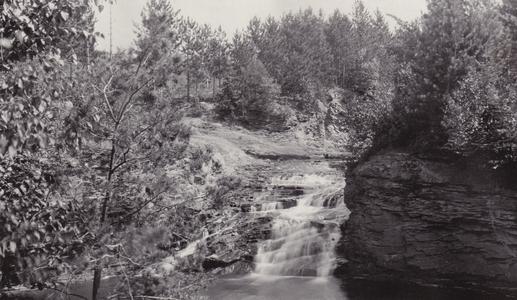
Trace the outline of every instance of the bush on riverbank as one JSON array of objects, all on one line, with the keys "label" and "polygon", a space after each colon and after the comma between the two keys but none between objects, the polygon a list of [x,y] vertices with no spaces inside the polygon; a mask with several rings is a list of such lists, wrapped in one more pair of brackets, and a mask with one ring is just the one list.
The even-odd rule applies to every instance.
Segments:
[{"label": "bush on riverbank", "polygon": [[516,15],[515,4],[506,1],[503,6],[487,1],[464,1],[436,0],[429,3],[427,12],[417,22],[410,24],[401,24],[390,47],[390,53],[397,63],[393,79],[396,86],[390,105],[392,113],[386,113],[386,109],[378,112],[365,106],[367,111],[381,118],[359,131],[363,133],[373,131],[374,137],[366,148],[371,153],[389,147],[400,147],[419,152],[450,151],[464,157],[482,158],[484,166],[496,168],[513,165],[517,160],[517,137],[515,124],[517,117],[517,90],[515,68],[511,66],[515,59]]}]

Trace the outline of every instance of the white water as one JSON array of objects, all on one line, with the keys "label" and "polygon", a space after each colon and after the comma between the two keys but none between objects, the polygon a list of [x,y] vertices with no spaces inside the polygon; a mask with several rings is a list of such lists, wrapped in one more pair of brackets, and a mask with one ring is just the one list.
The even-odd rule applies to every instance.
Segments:
[{"label": "white water", "polygon": [[[255,272],[247,276],[231,277],[220,280],[208,290],[209,299],[222,300],[342,300],[347,298],[338,280],[331,276],[336,263],[335,247],[340,238],[340,226],[350,213],[339,196],[343,193],[344,177],[324,163],[312,163],[282,164],[274,171],[281,176],[272,176],[269,185],[254,197],[261,205],[251,212],[258,216],[269,215],[273,217],[270,239],[260,243],[255,259]],[[332,199],[340,201],[328,201]]]},{"label": "white water", "polygon": [[[270,192],[273,196],[277,193],[276,201],[264,203],[258,213],[274,214],[271,239],[260,244],[255,260],[256,266],[255,273],[260,275],[328,277],[335,267],[335,247],[340,237],[340,230],[339,225],[348,215],[348,211],[344,205],[341,197],[334,197],[342,192],[344,187],[343,178],[331,175],[308,174],[272,178]],[[296,199],[296,206],[284,208],[282,200],[291,200]],[[299,192],[301,188],[304,193],[300,195],[289,196],[289,190]],[[340,199],[338,203],[329,199]]]}]

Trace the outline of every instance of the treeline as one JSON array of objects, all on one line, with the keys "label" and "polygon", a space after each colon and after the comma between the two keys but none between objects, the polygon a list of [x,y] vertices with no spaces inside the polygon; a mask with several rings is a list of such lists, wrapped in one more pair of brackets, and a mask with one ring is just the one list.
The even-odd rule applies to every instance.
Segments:
[{"label": "treeline", "polygon": [[[235,35],[230,46],[229,58],[230,68],[226,75],[222,92],[219,96],[219,111],[222,116],[242,120],[267,118],[271,114],[281,114],[282,110],[277,103],[284,103],[307,114],[313,112],[318,100],[326,100],[330,89],[339,88],[360,97],[384,99],[388,97],[381,92],[389,90],[391,84],[393,59],[388,55],[388,47],[392,37],[385,19],[380,13],[370,14],[361,2],[356,2],[352,15],[348,16],[337,10],[329,17],[324,16],[322,12],[316,12],[311,9],[286,14],[279,19],[270,17],[263,21],[256,18],[251,20],[246,30]],[[281,97],[285,101],[277,101]]]},{"label": "treeline", "polygon": [[389,147],[403,148],[423,152],[444,151],[466,157],[477,157],[486,168],[513,167],[517,159],[516,46],[517,2],[508,0],[498,3],[487,0],[433,0],[428,2],[428,10],[420,19],[409,23],[393,18],[398,24],[394,31],[390,30],[385,18],[380,12],[369,13],[361,2],[356,2],[351,15],[345,15],[337,11],[327,17],[310,9],[284,15],[281,19],[252,20],[244,32],[234,35],[229,52],[229,67],[218,101],[220,116],[245,121],[255,118],[263,119],[282,110],[277,103],[286,103],[308,113],[314,110],[315,101],[325,101],[330,90],[339,91],[345,108],[344,121],[351,137],[350,147],[360,155]]},{"label": "treeline", "polygon": [[167,77],[174,77],[174,90],[175,98],[185,97],[188,102],[193,98],[206,98],[213,97],[228,69],[228,60],[227,56],[229,45],[226,39],[226,35],[221,28],[213,29],[206,25],[201,25],[190,19],[182,16],[174,9],[169,1],[159,0],[149,0],[142,14],[142,24],[137,31],[137,36],[134,49],[130,49],[130,52],[135,52],[140,58],[156,65],[155,72]]},{"label": "treeline", "polygon": [[[287,102],[291,106],[306,113],[314,108],[316,100],[327,98],[328,90],[336,87],[364,97],[385,98],[381,90],[392,84],[392,70],[394,62],[388,48],[393,36],[383,15],[379,11],[371,15],[360,1],[356,2],[353,13],[350,17],[337,10],[329,17],[309,9],[287,14],[279,19],[270,17],[263,21],[256,18],[250,21],[246,29],[228,39],[220,28],[215,30],[183,17],[166,1],[151,0],[146,7],[147,15],[143,15],[143,26],[137,35],[148,38],[138,38],[134,51],[143,53],[147,49],[154,49],[148,60],[157,62],[157,73],[172,75],[159,68],[168,64],[167,60],[176,59],[179,63],[174,71],[176,83],[173,91],[176,97],[184,97],[188,99],[211,99],[217,103],[217,111],[221,117],[246,123],[252,119],[267,118],[283,109],[278,104]],[[164,56],[159,53],[170,53]]]}]

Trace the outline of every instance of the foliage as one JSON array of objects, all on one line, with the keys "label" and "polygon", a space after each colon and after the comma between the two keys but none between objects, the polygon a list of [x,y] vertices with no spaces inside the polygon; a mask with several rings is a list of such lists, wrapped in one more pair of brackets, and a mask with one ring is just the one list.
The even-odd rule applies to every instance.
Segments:
[{"label": "foliage", "polygon": [[2,8],[0,14],[0,54],[2,62],[0,66],[1,75],[0,82],[0,109],[2,113],[0,120],[0,156],[8,155],[13,156],[20,150],[29,150],[45,139],[45,123],[41,120],[40,116],[44,111],[59,94],[58,90],[50,92],[40,88],[52,79],[52,72],[59,66],[63,59],[75,61],[84,48],[88,52],[93,46],[94,41],[93,30],[93,7],[86,1],[38,1],[34,0],[28,1],[11,0],[2,2]]},{"label": "foliage", "polygon": [[[399,120],[401,128],[397,143],[404,145],[418,145],[422,149],[429,149],[443,146],[447,139],[447,132],[442,126],[443,114],[447,97],[455,90],[468,73],[469,68],[475,68],[477,64],[483,61],[487,43],[493,33],[493,24],[496,19],[490,19],[494,10],[489,4],[481,1],[461,1],[437,0],[429,2],[428,11],[422,18],[420,26],[408,26],[397,35],[400,40],[396,52],[403,67],[397,72],[397,80],[400,84],[396,95],[395,118]],[[414,41],[413,47],[406,47],[410,40]]]},{"label": "foliage", "polygon": [[222,117],[245,122],[255,118],[259,119],[267,116],[271,106],[271,102],[279,93],[278,88],[269,76],[262,62],[258,59],[254,45],[247,37],[237,34],[234,38],[231,51],[231,61],[232,63],[230,72],[224,83],[222,91],[219,97],[217,110]]},{"label": "foliage", "polygon": [[0,286],[8,286],[12,283],[26,282],[34,284],[44,282],[50,275],[59,273],[67,269],[72,258],[78,255],[82,249],[85,239],[82,230],[84,224],[77,203],[64,201],[56,196],[55,186],[58,175],[52,172],[58,168],[44,161],[39,161],[29,157],[18,157],[12,160],[5,160],[0,163],[0,197],[4,200],[0,201],[0,235],[2,239],[0,243],[0,263],[3,275]]},{"label": "foliage", "polygon": [[179,34],[181,18],[179,16],[179,11],[174,10],[169,1],[165,0],[150,0],[147,3],[141,15],[142,19],[142,25],[137,29],[136,48],[141,60],[147,60],[147,63],[153,65],[158,61],[174,53],[178,49],[180,42],[180,36]]},{"label": "foliage", "polygon": [[218,179],[215,185],[208,192],[212,200],[214,208],[219,209],[223,207],[228,204],[230,199],[228,199],[229,195],[232,191],[238,190],[242,185],[242,181],[239,177],[233,176],[225,176]]},{"label": "foliage", "polygon": [[[70,70],[78,60],[88,65],[90,52],[94,44],[93,25],[93,5],[85,1],[3,1],[0,13],[0,55],[2,59],[0,69],[0,196],[1,215],[2,222],[0,240],[1,247],[0,256],[2,275],[1,287],[17,281],[40,285],[48,281],[49,276],[58,274],[69,267],[70,260],[80,252],[85,241],[84,221],[81,217],[84,212],[76,202],[61,197],[60,179],[65,166],[59,165],[52,150],[56,143],[51,137],[55,119],[54,110],[62,105],[62,93],[71,86],[66,83],[68,74],[63,69],[67,60],[70,64]],[[62,142],[67,143],[68,139],[64,138]]]},{"label": "foliage", "polygon": [[[488,1],[468,1],[434,0],[428,3],[428,11],[417,23],[401,23],[393,41],[381,57],[387,57],[380,70],[389,76],[381,76],[381,93],[374,96],[375,105],[368,107],[365,102],[351,104],[352,112],[355,107],[362,121],[352,117],[354,123],[360,125],[357,132],[366,137],[369,141],[362,150],[376,151],[385,147],[404,147],[418,151],[446,150],[467,157],[473,156],[480,158],[485,166],[496,168],[514,164],[516,160],[516,102],[515,73],[513,69],[516,19],[511,3],[501,6]],[[390,56],[395,65],[389,64]],[[365,74],[374,74],[369,70]],[[376,111],[380,103],[381,110]]]},{"label": "foliage", "polygon": [[444,120],[444,124],[449,134],[448,145],[452,150],[466,156],[471,155],[487,155],[487,165],[496,168],[509,162],[517,162],[517,120],[515,111],[517,95],[517,91],[514,84],[510,83],[499,85],[486,75],[487,69],[477,72],[472,72],[462,81],[460,86],[448,99]]},{"label": "foliage", "polygon": [[[287,14],[278,20],[271,17],[263,21],[256,18],[251,20],[245,32],[236,36],[232,41],[230,55],[231,69],[224,83],[218,99],[220,116],[237,120],[248,125],[260,120],[270,123],[286,120],[288,116],[278,113],[286,106],[301,112],[305,115],[313,114],[319,101],[325,100],[328,90],[338,87],[348,96],[343,100],[347,108],[346,116],[349,129],[354,132],[354,143],[364,145],[357,148],[365,149],[370,144],[379,121],[389,114],[394,91],[393,73],[395,64],[393,56],[389,54],[391,35],[386,22],[380,13],[370,15],[361,2],[357,2],[353,16],[349,17],[337,11],[328,18],[310,9]],[[363,129],[369,132],[363,134]]]}]

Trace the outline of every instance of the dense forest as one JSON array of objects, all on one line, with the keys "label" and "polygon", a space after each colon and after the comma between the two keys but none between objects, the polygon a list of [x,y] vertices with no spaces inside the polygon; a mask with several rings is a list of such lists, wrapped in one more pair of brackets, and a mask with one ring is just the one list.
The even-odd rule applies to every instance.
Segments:
[{"label": "dense forest", "polygon": [[[96,50],[96,40],[103,38],[94,28],[96,11],[110,4],[104,1],[44,0],[4,0],[0,12],[0,289],[21,284],[32,288],[67,290],[57,283],[91,274],[95,298],[103,276],[116,268],[121,279],[117,286],[118,299],[134,299],[138,295],[188,298],[211,278],[198,270],[203,257],[183,262],[179,271],[169,276],[157,276],[156,264],[202,234],[202,228],[210,227],[210,218],[198,216],[203,210],[227,210],[226,195],[238,186],[238,179],[224,176],[208,187],[203,186],[207,167],[218,170],[210,149],[193,149],[190,145],[191,128],[182,119],[209,116],[223,123],[242,126],[252,130],[283,131],[310,118],[321,104],[339,106],[339,129],[348,136],[342,152],[352,151],[356,161],[387,148],[403,148],[411,151],[476,158],[484,167],[514,172],[517,167],[517,1],[507,0],[501,4],[486,0],[429,0],[427,12],[413,23],[367,10],[359,0],[349,15],[337,10],[329,15],[309,9],[288,13],[279,18],[252,19],[246,28],[232,36],[182,16],[169,0],[148,0],[132,48],[112,53]],[[207,111],[205,103],[212,104],[213,111]]]}]

